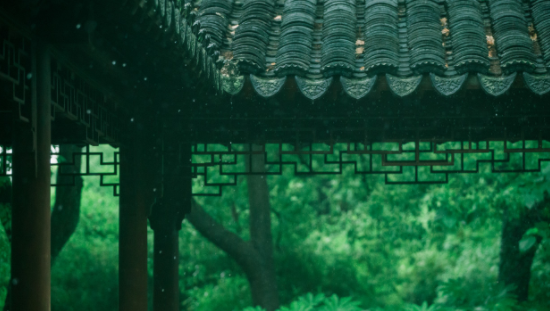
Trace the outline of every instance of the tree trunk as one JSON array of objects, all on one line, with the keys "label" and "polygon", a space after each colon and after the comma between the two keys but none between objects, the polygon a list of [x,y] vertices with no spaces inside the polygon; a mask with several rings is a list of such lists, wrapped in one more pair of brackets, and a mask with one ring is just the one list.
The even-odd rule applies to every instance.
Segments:
[{"label": "tree trunk", "polygon": [[531,267],[540,239],[537,239],[537,243],[526,252],[521,254],[519,247],[519,243],[523,235],[530,227],[522,217],[519,219],[504,219],[503,224],[501,243],[499,273],[499,282],[507,286],[512,285],[516,288],[511,292],[516,295],[519,301],[526,301],[528,298],[528,292],[531,273]]},{"label": "tree trunk", "polygon": [[531,267],[537,250],[542,238],[537,236],[535,245],[525,252],[520,251],[519,244],[524,234],[538,222],[544,221],[548,221],[543,215],[543,210],[547,207],[550,200],[545,192],[544,200],[529,210],[521,212],[519,216],[515,217],[511,215],[509,211],[504,212],[501,241],[499,272],[498,280],[501,284],[514,287],[511,293],[515,295],[520,302],[528,300],[529,292],[529,286],[531,274]]},{"label": "tree trunk", "polygon": [[[273,254],[273,244],[271,230],[269,191],[265,175],[250,175],[247,180],[248,185],[250,212],[250,232],[251,240],[247,242],[234,233],[229,231],[207,214],[201,206],[194,202],[192,210],[187,219],[201,234],[225,252],[236,261],[245,273],[250,284],[253,304],[269,311],[273,311],[279,308],[280,304],[278,295]],[[251,160],[247,159],[247,163],[253,172],[265,172],[264,155],[253,155]],[[260,150],[260,146],[254,146],[252,150]]]},{"label": "tree trunk", "polygon": [[[248,276],[251,288],[253,303],[263,307],[268,311],[275,310],[279,307],[279,302],[273,256],[273,242],[271,228],[271,209],[269,199],[269,191],[266,175],[247,175],[247,181],[250,211],[250,229],[251,243],[254,248],[260,254],[260,260],[255,267],[256,273]],[[253,172],[265,172],[265,159],[263,154],[251,155],[249,166]],[[258,151],[263,148],[260,146],[252,146],[252,151]]]},{"label": "tree trunk", "polygon": [[[73,154],[81,151],[81,147],[70,145],[60,145],[60,161],[71,163],[71,165],[60,165],[57,176],[57,184],[60,186],[56,187],[56,193],[55,202],[51,217],[51,258],[52,264],[76,229],[79,221],[81,195],[83,184],[82,176],[69,176],[61,174],[76,174],[80,172],[81,166],[81,156],[76,154],[73,158]],[[74,178],[74,185],[70,186],[61,186],[71,184]]]}]

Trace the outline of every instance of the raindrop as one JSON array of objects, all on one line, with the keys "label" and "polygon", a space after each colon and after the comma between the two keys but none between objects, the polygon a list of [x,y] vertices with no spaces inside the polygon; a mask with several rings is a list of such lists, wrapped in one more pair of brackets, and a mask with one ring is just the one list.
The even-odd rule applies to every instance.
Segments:
[{"label": "raindrop", "polygon": [[176,256],[174,256],[174,260],[176,260]]},{"label": "raindrop", "polygon": [[12,283],[13,285],[17,285],[19,281],[17,278],[13,278]]},{"label": "raindrop", "polygon": [[112,61],[112,65],[116,65],[116,61]]},{"label": "raindrop", "polygon": [[88,113],[86,114],[91,114],[91,110],[89,109],[88,108],[86,112]]},{"label": "raindrop", "polygon": [[81,24],[76,24],[76,29],[80,29],[81,28]]},{"label": "raindrop", "polygon": [[162,250],[161,251],[160,249],[159,254],[162,254]]},{"label": "raindrop", "polygon": [[182,112],[181,111],[181,109],[178,109],[178,113]]},{"label": "raindrop", "polygon": [[63,206],[61,205],[59,205],[58,209],[60,212],[63,208]]},{"label": "raindrop", "polygon": [[144,81],[147,81],[147,77],[144,77]]},{"label": "raindrop", "polygon": [[126,67],[126,63],[124,63],[123,62],[122,67]]},{"label": "raindrop", "polygon": [[26,78],[30,80],[31,78],[32,80],[32,75],[33,77],[32,73],[28,73],[26,77]]},{"label": "raindrop", "polygon": [[134,118],[130,118],[132,119],[129,121],[134,122]]},{"label": "raindrop", "polygon": [[195,99],[192,99],[193,104],[195,101]]},{"label": "raindrop", "polygon": [[157,189],[155,188],[154,187],[153,192],[156,192]]},{"label": "raindrop", "polygon": [[166,290],[162,289],[162,293],[163,292]]}]

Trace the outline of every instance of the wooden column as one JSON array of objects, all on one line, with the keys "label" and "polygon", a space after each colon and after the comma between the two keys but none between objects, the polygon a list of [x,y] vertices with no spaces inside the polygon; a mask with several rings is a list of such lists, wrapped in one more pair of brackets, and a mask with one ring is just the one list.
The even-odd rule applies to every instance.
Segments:
[{"label": "wooden column", "polygon": [[153,187],[150,174],[148,174],[149,160],[147,156],[151,147],[146,145],[144,134],[140,131],[136,121],[127,126],[121,147],[120,156],[121,163],[120,182],[119,246],[119,311],[147,311],[148,306],[147,291],[148,276],[147,227],[147,219],[152,202]]},{"label": "wooden column", "polygon": [[153,311],[175,311],[179,310],[179,271],[178,230],[173,227],[155,229],[154,246],[154,288]]},{"label": "wooden column", "polygon": [[179,259],[178,234],[185,214],[190,211],[191,199],[191,145],[178,142],[178,136],[171,139],[163,138],[161,169],[161,191],[159,200],[152,210],[150,223],[155,233],[154,258],[154,292],[153,311],[176,311],[180,309],[179,302]]},{"label": "wooden column", "polygon": [[[45,44],[38,43],[33,49],[33,120],[32,125],[25,124],[15,121],[15,129],[13,149],[13,193],[11,283],[11,302],[13,311],[50,311],[50,305],[50,197],[51,109],[50,57],[48,48]],[[34,131],[36,140],[32,137]]]}]

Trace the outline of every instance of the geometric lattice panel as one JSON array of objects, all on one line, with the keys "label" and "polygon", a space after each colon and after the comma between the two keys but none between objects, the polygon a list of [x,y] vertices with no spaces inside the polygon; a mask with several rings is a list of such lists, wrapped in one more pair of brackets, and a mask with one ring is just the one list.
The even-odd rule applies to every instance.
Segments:
[{"label": "geometric lattice panel", "polygon": [[[517,173],[540,172],[543,166],[550,161],[550,142],[541,140],[510,142],[499,141],[467,142],[448,142],[426,141],[405,142],[401,141],[359,144],[333,143],[300,145],[284,144],[267,144],[255,149],[248,145],[212,145],[198,144],[193,146],[193,157],[192,162],[194,174],[197,180],[194,185],[194,196],[220,196],[223,186],[237,185],[237,177],[251,174],[266,175],[279,175],[288,170],[296,176],[330,175],[342,174],[346,170],[351,170],[354,174],[383,176],[386,184],[439,184],[448,182],[450,174],[489,172],[496,173]],[[247,158],[253,155],[263,157],[266,164],[265,171],[252,171]]]}]

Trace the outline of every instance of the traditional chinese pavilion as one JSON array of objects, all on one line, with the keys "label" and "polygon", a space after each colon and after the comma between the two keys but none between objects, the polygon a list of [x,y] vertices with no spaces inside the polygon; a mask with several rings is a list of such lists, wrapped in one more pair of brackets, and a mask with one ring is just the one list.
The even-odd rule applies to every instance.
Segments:
[{"label": "traditional chinese pavilion", "polygon": [[[461,161],[466,154],[487,155],[480,162],[489,163],[493,171],[527,172],[541,169],[522,166],[500,171],[498,165],[516,155],[549,152],[550,86],[550,1],[544,0],[55,0],[3,0],[0,5],[0,116],[1,174],[9,174],[5,163],[12,162],[13,204],[12,277],[17,278],[12,294],[13,311],[47,311],[50,307],[50,203],[51,145],[68,144],[94,145],[107,143],[121,148],[112,166],[121,170],[115,193],[120,195],[120,311],[147,310],[147,220],[155,231],[155,247],[166,251],[155,253],[154,311],[178,310],[177,232],[191,203],[192,178],[208,174],[205,167],[219,166],[221,174],[234,178],[245,173],[223,171],[244,154],[263,153],[276,175],[282,166],[294,166],[296,174],[339,173],[343,165],[354,165],[358,174],[384,175],[388,183],[446,182],[449,173],[475,173],[480,168],[466,169]],[[321,156],[337,170],[316,171],[311,166],[302,172],[286,155]],[[416,171],[412,180],[395,179],[408,167]],[[243,149],[233,148],[234,144],[256,144],[264,147]],[[369,157],[371,165],[360,166],[354,157]],[[418,172],[424,169],[438,178],[425,180]],[[212,151],[209,144],[225,145],[225,151]],[[195,162],[193,156],[211,157],[207,162]],[[493,142],[503,142],[503,150],[495,150]],[[385,149],[385,143],[395,144],[397,148]],[[220,190],[224,183],[211,183]]]}]

